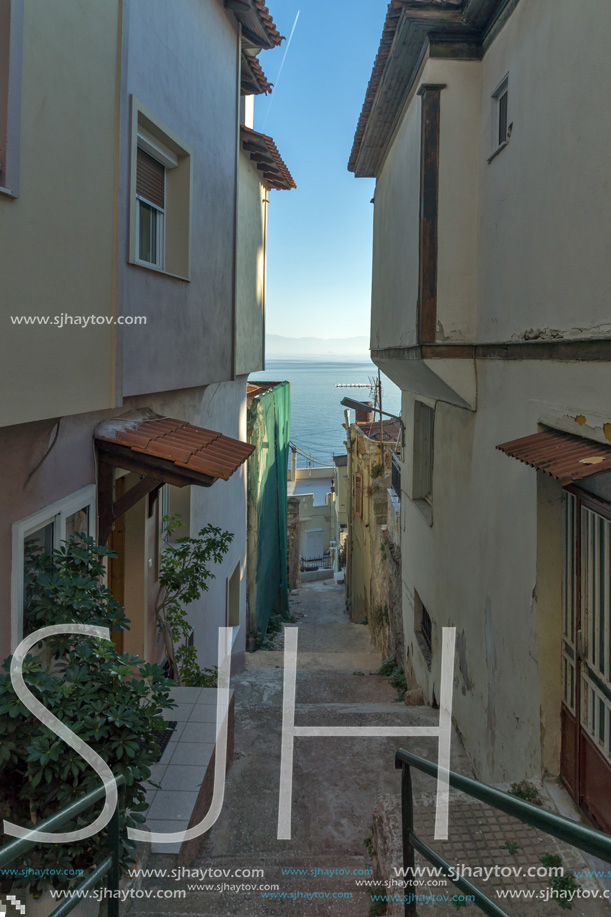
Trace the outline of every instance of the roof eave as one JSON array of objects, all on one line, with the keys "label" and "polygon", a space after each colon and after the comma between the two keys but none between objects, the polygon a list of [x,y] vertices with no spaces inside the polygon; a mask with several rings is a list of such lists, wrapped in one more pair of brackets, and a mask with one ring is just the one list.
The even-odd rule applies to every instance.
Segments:
[{"label": "roof eave", "polygon": [[486,30],[505,2],[501,0],[442,0],[438,2],[422,2],[418,0],[390,0],[381,40],[356,131],[348,167],[357,177],[376,177],[386,149],[406,100],[409,96],[429,45],[433,38],[438,45],[445,43],[466,42],[473,49],[481,46]]}]

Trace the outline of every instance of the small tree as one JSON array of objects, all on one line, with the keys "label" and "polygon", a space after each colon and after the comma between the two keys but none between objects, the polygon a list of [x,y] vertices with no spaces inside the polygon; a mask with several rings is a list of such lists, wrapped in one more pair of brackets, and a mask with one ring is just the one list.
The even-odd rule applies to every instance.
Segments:
[{"label": "small tree", "polygon": [[214,670],[199,668],[196,648],[187,644],[191,629],[187,614],[187,606],[208,590],[208,580],[215,578],[210,569],[210,563],[221,563],[233,539],[233,534],[212,525],[206,525],[195,537],[183,536],[171,542],[171,535],[182,526],[181,515],[175,515],[163,517],[164,541],[159,575],[160,588],[156,604],[157,622],[163,637],[167,655],[172,667],[174,677],[179,685],[208,685],[214,682]]},{"label": "small tree", "polygon": [[[160,751],[158,738],[167,725],[161,713],[173,705],[168,696],[170,686],[160,666],[149,664],[137,656],[122,654],[108,641],[63,634],[46,640],[40,653],[29,655],[22,668],[26,684],[39,700],[103,758],[116,776],[122,774],[126,780],[124,803],[121,807],[121,829],[144,822],[146,782]],[[30,713],[16,696],[9,674],[0,675],[0,816],[27,827],[35,825],[100,785],[100,779],[84,760]],[[77,622],[126,630],[129,623],[123,609],[100,582],[104,569],[103,559],[112,553],[83,535],[76,535],[50,556],[37,549],[29,553],[25,595],[25,620],[28,633],[44,625]],[[107,831],[69,845],[40,844],[23,856],[20,864],[40,871],[13,880],[16,886],[28,885],[35,894],[50,886],[66,888],[79,884],[79,877],[68,874],[82,868],[86,872],[107,855]],[[62,828],[65,832],[89,824],[100,810],[95,807]],[[124,836],[121,862],[123,867],[133,861],[131,854],[134,844]],[[11,657],[2,666],[8,673]]]}]

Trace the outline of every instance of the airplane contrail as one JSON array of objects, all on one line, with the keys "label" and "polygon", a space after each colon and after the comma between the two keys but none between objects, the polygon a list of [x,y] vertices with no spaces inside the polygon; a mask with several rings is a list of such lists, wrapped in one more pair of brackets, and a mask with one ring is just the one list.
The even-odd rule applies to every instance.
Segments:
[{"label": "airplane contrail", "polygon": [[[292,40],[300,13],[300,10],[298,10],[284,53],[279,71],[273,88],[277,90],[277,88],[280,78],[286,59]],[[274,99],[274,95],[272,94],[269,106],[264,119],[263,127],[265,127]]]}]

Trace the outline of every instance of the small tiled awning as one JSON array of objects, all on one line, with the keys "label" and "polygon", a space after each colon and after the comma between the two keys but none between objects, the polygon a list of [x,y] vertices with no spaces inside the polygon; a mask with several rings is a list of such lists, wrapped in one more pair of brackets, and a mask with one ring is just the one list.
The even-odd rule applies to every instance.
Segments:
[{"label": "small tiled awning", "polygon": [[[148,494],[150,508],[161,486],[166,483],[179,487],[190,485],[211,486],[218,478],[227,481],[254,451],[254,446],[213,431],[174,418],[158,415],[149,410],[139,410],[104,421],[95,429],[95,439],[98,462],[98,539],[100,544],[105,544],[117,520]],[[133,472],[141,477],[122,497],[115,494],[115,472],[117,468]]]},{"label": "small tiled awning", "polygon": [[[120,457],[126,450],[133,455],[162,460],[171,463],[178,475],[184,470],[214,480],[219,479],[228,480],[253,451],[254,446],[205,428],[199,427],[177,419],[148,412],[138,412],[133,415],[124,415],[105,422],[96,429],[96,441],[104,454],[113,453]],[[208,485],[213,482],[201,480],[201,484]]]},{"label": "small tiled awning", "polygon": [[496,446],[500,451],[556,479],[564,486],[598,474],[611,471],[611,446],[602,444],[580,437],[566,433],[551,430],[527,436]]}]

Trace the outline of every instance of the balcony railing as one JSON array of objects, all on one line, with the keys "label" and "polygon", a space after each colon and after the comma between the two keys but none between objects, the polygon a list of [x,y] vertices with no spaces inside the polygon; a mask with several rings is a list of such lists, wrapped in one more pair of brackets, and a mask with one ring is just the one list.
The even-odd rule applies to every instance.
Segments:
[{"label": "balcony railing", "polygon": [[[117,805],[108,825],[108,855],[73,891],[59,906],[52,911],[49,917],[66,917],[83,899],[79,894],[100,885],[104,876],[108,875],[107,889],[110,893],[107,900],[108,910],[108,917],[119,917],[119,898],[118,894],[120,875],[120,862],[121,842],[119,826],[119,805]],[[54,832],[105,798],[104,785],[64,808],[54,815],[35,826],[36,832]],[[24,838],[17,838],[0,848],[0,871],[10,863],[37,845],[37,841]],[[125,778],[121,775],[115,778],[121,799],[121,791],[125,786]]]},{"label": "balcony railing", "polygon": [[[417,891],[414,881],[415,855],[416,851],[446,875],[465,895],[472,896],[473,902],[482,912],[493,917],[511,917],[473,883],[457,874],[448,862],[419,838],[414,831],[411,766],[433,777],[437,778],[439,769],[437,764],[401,749],[395,755],[395,767],[402,769],[401,799],[402,807],[403,866],[405,873],[405,917],[418,917],[415,903]],[[611,837],[603,833],[523,801],[509,794],[452,771],[446,771],[447,777],[450,786],[525,823],[607,862],[611,862]]]}]

